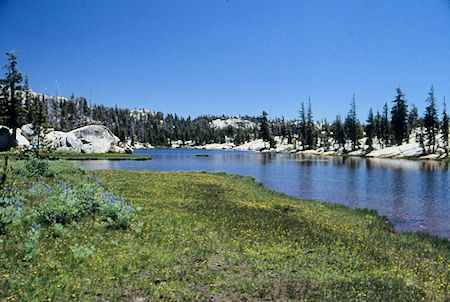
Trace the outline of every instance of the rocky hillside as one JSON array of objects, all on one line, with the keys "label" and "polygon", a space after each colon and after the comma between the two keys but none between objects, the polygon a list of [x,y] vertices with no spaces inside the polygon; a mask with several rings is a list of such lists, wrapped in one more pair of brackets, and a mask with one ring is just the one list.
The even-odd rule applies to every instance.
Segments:
[{"label": "rocky hillside", "polygon": [[[100,125],[90,125],[75,129],[71,131],[67,132],[50,130],[45,133],[38,135],[31,124],[27,124],[16,130],[16,139],[19,149],[23,152],[33,152],[37,147],[45,152],[75,152],[91,154],[94,153],[132,153],[133,149],[128,145],[120,142],[119,138],[112,133],[107,127]],[[12,145],[12,130],[1,125],[0,130],[0,150],[8,150]]]}]

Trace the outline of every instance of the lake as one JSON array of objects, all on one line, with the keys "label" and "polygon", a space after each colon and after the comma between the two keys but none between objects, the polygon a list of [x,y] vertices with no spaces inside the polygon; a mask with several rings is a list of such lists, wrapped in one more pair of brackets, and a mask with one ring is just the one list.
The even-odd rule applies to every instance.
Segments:
[{"label": "lake", "polygon": [[[111,161],[107,160],[87,161],[77,161],[88,169],[109,169],[167,171],[199,171],[204,170],[209,172],[222,171],[251,176],[271,189],[303,199],[309,199],[339,203],[348,206],[375,209],[379,214],[387,216],[395,225],[396,231],[419,231],[450,239],[450,229],[449,164],[444,162],[389,159],[375,159],[351,157],[306,157],[295,154],[256,153],[245,151],[229,151],[182,149],[153,149],[149,150],[136,150],[135,154],[153,155],[153,161]],[[207,153],[207,157],[194,156]]]}]

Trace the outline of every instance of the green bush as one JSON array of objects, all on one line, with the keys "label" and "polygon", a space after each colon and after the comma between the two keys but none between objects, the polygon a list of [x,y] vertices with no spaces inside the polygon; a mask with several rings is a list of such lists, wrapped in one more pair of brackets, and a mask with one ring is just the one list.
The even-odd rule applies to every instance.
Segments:
[{"label": "green bush", "polygon": [[69,187],[70,182],[66,183],[61,181],[58,182],[54,181],[53,187],[41,183],[37,183],[29,190],[42,193],[44,198],[37,210],[39,222],[49,224],[58,223],[63,225],[68,224],[74,221],[78,221],[87,216],[94,215],[100,207],[101,198],[95,189],[101,187],[91,184],[86,184],[73,189]]},{"label": "green bush", "polygon": [[120,228],[124,229],[130,227],[132,219],[135,214],[135,209],[131,203],[127,203],[124,199],[119,197],[108,193],[103,196],[104,201],[101,205],[100,209],[100,213],[101,217],[105,219],[109,227],[114,228]]},{"label": "green bush", "polygon": [[81,220],[86,217],[98,217],[106,221],[109,227],[114,228],[127,228],[131,225],[131,221],[136,211],[132,204],[124,201],[124,199],[104,191],[100,180],[96,178],[93,183],[85,183],[71,188],[69,182],[58,181],[54,180],[53,186],[40,182],[35,182],[33,186],[29,188],[25,195],[31,200],[42,199],[35,213],[36,218],[39,223],[47,224],[59,224],[64,225]]},{"label": "green bush", "polygon": [[74,193],[73,195],[70,190],[66,191],[62,191],[57,189],[57,191],[49,195],[44,201],[40,203],[38,210],[38,215],[40,223],[46,223],[50,224],[54,223],[67,224],[77,220],[82,216],[81,210],[78,207],[79,201]]}]

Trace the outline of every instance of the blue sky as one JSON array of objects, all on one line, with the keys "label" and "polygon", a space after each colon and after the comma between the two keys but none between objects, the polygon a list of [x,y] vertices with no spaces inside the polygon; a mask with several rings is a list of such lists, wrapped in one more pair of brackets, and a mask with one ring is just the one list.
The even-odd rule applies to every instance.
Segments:
[{"label": "blue sky", "polygon": [[[300,102],[311,99],[315,118],[335,119],[336,114],[346,115],[352,96],[355,92],[359,117],[365,121],[370,107],[380,110],[385,102],[391,103],[395,96],[395,88],[399,86],[403,89],[409,102],[417,105],[422,114],[430,87],[434,84],[441,112],[443,96],[450,97],[450,0],[386,1],[382,0],[366,1],[274,1],[254,0],[154,1],[76,0],[42,1],[0,0],[0,53],[14,49],[20,55],[19,68],[30,77],[33,90],[55,94],[57,80],[61,95],[91,96],[94,103],[131,108],[144,108],[193,117],[204,114],[227,115],[260,115],[264,109],[273,117],[297,118]],[[6,55],[0,58],[1,65],[6,64]]]}]

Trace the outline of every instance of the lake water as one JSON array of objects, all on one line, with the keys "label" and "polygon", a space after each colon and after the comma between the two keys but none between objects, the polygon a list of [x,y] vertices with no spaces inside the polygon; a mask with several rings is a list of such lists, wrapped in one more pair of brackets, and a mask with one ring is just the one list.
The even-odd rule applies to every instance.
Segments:
[{"label": "lake water", "polygon": [[[204,170],[209,172],[220,171],[250,176],[261,182],[268,188],[300,198],[335,202],[349,206],[376,209],[379,214],[387,216],[395,225],[397,231],[420,231],[450,239],[450,229],[449,164],[444,162],[399,160],[387,159],[374,159],[331,157],[326,158],[314,157],[305,157],[295,154],[256,153],[243,151],[221,151],[186,149],[154,149],[150,150],[136,150],[135,154],[153,155],[153,161],[111,161],[107,160],[91,161],[79,161],[79,163],[88,169],[115,169],[161,171],[197,171]],[[208,154],[208,157],[198,157],[194,154]]]}]

